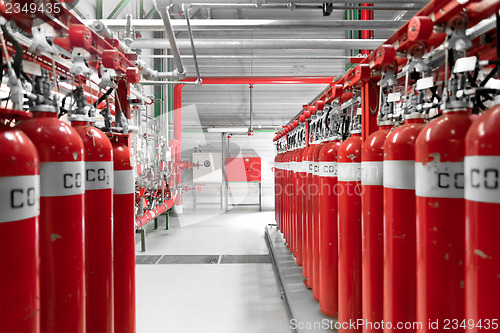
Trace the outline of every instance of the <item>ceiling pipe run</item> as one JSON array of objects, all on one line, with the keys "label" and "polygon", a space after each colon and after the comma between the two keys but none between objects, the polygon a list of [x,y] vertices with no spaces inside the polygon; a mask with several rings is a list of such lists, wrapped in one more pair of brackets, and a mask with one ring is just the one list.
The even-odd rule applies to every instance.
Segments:
[{"label": "ceiling pipe run", "polygon": [[[292,29],[296,30],[313,29],[324,29],[341,28],[349,30],[361,30],[365,29],[372,30],[388,30],[392,31],[401,27],[404,22],[398,21],[372,20],[368,22],[324,19],[312,20],[270,20],[248,19],[235,20],[231,19],[217,19],[203,20],[199,19],[190,21],[191,29],[197,31],[226,30],[258,30],[281,29]],[[164,29],[163,21],[158,19],[144,20],[132,20],[133,27],[138,31],[159,31]],[[120,30],[124,29],[127,20],[119,19],[97,20],[109,29]],[[187,22],[184,20],[175,19],[170,21],[172,26],[175,31],[188,31]],[[91,20],[85,20],[85,24],[90,24],[100,26],[99,23],[95,23]]]},{"label": "ceiling pipe run", "polygon": [[[313,55],[309,56],[301,55],[284,55],[280,54],[272,55],[235,55],[220,54],[216,55],[197,55],[197,59],[297,59],[308,60],[331,59],[347,59],[359,62],[365,58],[362,56],[354,56],[356,57],[349,56]],[[148,58],[169,59],[174,57],[171,55],[141,55],[141,58]],[[182,58],[187,58],[191,59],[193,57],[190,55],[181,55]]]},{"label": "ceiling pipe run", "polygon": [[[277,3],[267,4],[246,4],[230,3],[232,4],[224,3],[192,3],[191,6],[194,7],[219,8],[228,9],[287,9],[291,11],[303,9],[323,9],[323,4],[314,2],[305,4],[295,3],[285,3],[281,4]],[[422,6],[417,7],[404,4],[394,5],[396,4],[389,4],[385,5],[378,5],[370,7],[368,10],[372,11],[379,10],[406,10],[415,11],[420,10]],[[331,10],[353,10],[352,6],[341,4],[332,4],[327,7]]]},{"label": "ceiling pipe run", "polygon": [[[384,39],[372,39],[368,40],[352,39],[200,39],[196,41],[196,50],[209,49],[209,50],[218,49],[365,49],[375,49],[385,41]],[[169,42],[159,39],[143,39],[141,40],[135,40],[132,44],[131,48],[144,49],[165,49],[170,48]],[[179,40],[177,44],[180,49],[190,49],[191,45],[189,40]]]},{"label": "ceiling pipe run", "polygon": [[[268,4],[272,3],[276,4],[287,4],[292,1],[286,0],[268,0],[257,2],[253,0],[195,0],[196,3],[207,4],[213,3],[236,4]],[[356,0],[315,0],[298,0],[297,3],[311,3],[320,4],[327,3],[331,4],[346,3],[366,3],[366,1]],[[176,5],[180,6],[183,4],[189,4],[190,2],[183,0],[161,0],[166,6],[172,5]],[[400,4],[403,2],[399,0],[371,0],[370,3],[377,4]],[[407,3],[410,4],[420,4],[424,5],[428,3],[428,1],[422,0],[414,0]]]}]

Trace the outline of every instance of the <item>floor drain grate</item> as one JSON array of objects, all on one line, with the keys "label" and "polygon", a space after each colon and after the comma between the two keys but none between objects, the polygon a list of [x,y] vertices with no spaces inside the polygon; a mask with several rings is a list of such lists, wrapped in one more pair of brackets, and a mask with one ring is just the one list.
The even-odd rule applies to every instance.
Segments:
[{"label": "floor drain grate", "polygon": [[164,255],[156,264],[217,264],[219,256],[217,255]]},{"label": "floor drain grate", "polygon": [[270,255],[222,255],[222,257],[220,263],[223,264],[251,264],[272,263]]},{"label": "floor drain grate", "polygon": [[155,264],[159,261],[162,256],[163,255],[137,255],[136,258],[136,264]]}]

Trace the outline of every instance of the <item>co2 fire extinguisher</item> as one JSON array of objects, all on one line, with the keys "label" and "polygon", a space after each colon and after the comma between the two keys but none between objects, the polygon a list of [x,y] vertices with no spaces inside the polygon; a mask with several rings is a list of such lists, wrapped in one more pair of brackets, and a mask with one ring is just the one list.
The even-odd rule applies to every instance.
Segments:
[{"label": "co2 fire extinguisher", "polygon": [[[44,104],[30,108],[35,117],[20,123],[17,128],[23,131],[34,143],[40,157],[40,227],[39,231],[40,251],[40,282],[41,286],[40,301],[41,333],[65,333],[70,332],[85,333],[85,277],[84,254],[84,212],[85,172],[83,158],[83,144],[81,138],[73,128],[59,120],[55,109],[52,105]],[[36,84],[43,85],[42,81]],[[38,82],[43,78],[37,78]]]},{"label": "co2 fire extinguisher", "polygon": [[391,132],[384,143],[383,181],[384,187],[384,322],[416,322],[416,208],[415,185],[415,142],[418,135],[425,125],[423,115],[418,114],[407,118],[404,124]]},{"label": "co2 fire extinguisher", "polygon": [[0,113],[0,145],[1,149],[0,168],[0,295],[0,332],[17,332],[36,333],[40,332],[39,245],[38,235],[39,221],[39,204],[40,196],[39,157],[35,146],[25,133],[18,129],[3,124],[4,119],[19,119],[28,118],[29,114],[18,110],[9,110],[1,108]]},{"label": "co2 fire extinguisher", "polygon": [[[338,153],[338,206],[339,212],[338,233],[339,251],[338,255],[339,283],[339,305],[339,312],[338,321],[343,322],[356,321],[362,318],[362,300],[361,296],[362,284],[362,255],[361,202],[361,150],[362,140],[360,131],[352,131],[350,137],[341,144]],[[343,333],[360,331],[360,329],[341,329]]]},{"label": "co2 fire extinguisher", "polygon": [[338,249],[337,226],[337,216],[338,212],[337,201],[337,158],[338,150],[341,144],[339,136],[332,136],[330,142],[324,145],[320,152],[318,168],[319,168],[318,175],[320,179],[320,225],[319,232],[320,260],[319,280],[320,288],[320,295],[319,299],[321,312],[329,316],[334,317],[338,317]]},{"label": "co2 fire extinguisher", "polygon": [[[383,125],[379,121],[379,130],[371,134],[362,145],[361,179],[362,189],[361,203],[362,213],[362,307],[363,319],[367,322],[375,323],[383,320],[383,292],[384,286],[383,281],[384,273],[383,275],[384,260],[383,227],[384,223],[383,218],[384,199],[383,192],[383,155],[384,143],[392,127],[392,123],[386,121]],[[383,331],[380,329],[376,329],[368,328],[363,331],[372,332]]]},{"label": "co2 fire extinguisher", "polygon": [[500,138],[500,106],[496,105],[478,118],[471,126],[466,136],[465,177],[466,221],[465,270],[465,319],[473,321],[472,330],[469,326],[469,332],[483,332],[498,325],[497,317],[500,312],[500,304],[498,300],[500,296],[500,243],[497,237],[500,231],[498,220],[500,213],[500,150],[498,145]]},{"label": "co2 fire extinguisher", "polygon": [[115,332],[135,333],[136,329],[136,320],[135,309],[136,305],[135,290],[135,183],[133,169],[131,162],[131,154],[128,145],[129,136],[125,134],[112,133],[110,139],[113,149],[114,184],[113,191],[113,213],[115,222],[113,228],[113,244],[114,262],[113,266],[114,282],[114,320]]}]

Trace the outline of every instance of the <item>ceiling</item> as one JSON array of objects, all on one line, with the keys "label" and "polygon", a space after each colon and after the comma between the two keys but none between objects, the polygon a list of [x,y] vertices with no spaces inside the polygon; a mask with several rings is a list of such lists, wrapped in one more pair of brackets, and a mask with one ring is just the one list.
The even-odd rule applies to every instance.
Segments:
[{"label": "ceiling", "polygon": [[[201,77],[218,76],[228,76],[232,77],[247,76],[342,76],[349,63],[348,57],[358,55],[360,50],[347,50],[343,47],[332,49],[311,48],[307,49],[222,49],[215,46],[211,48],[196,49]],[[182,97],[182,105],[196,111],[183,119],[184,128],[195,127],[226,126],[248,126],[250,121],[249,85],[203,85],[201,86],[184,86]],[[318,84],[301,85],[255,85],[253,91],[253,124],[265,128],[281,125],[292,117],[307,103],[326,87]],[[286,8],[279,9],[238,7],[228,8],[207,5],[191,9],[191,23],[200,20],[256,20],[306,20],[310,22],[325,21],[344,21],[349,13],[344,10],[333,10],[330,16],[324,16],[321,8],[290,10]],[[352,39],[346,28],[310,28],[301,24],[283,29],[272,28],[244,29],[235,29],[231,28],[212,30],[194,29],[193,34],[194,44],[205,39],[220,40],[305,39]],[[127,13],[138,19],[141,12],[139,5],[143,2],[143,13],[148,13],[153,7],[151,0],[109,1],[96,0],[97,3],[79,1],[77,8],[88,19],[95,19],[96,4],[103,3],[102,16],[105,18],[111,15],[118,4],[125,2],[121,11],[112,18],[123,19]],[[377,7],[398,7],[407,6],[409,10],[375,10],[373,20],[398,21],[401,25],[426,3],[421,0],[414,0],[416,3],[404,3],[393,0],[372,0]],[[181,49],[182,59],[190,77],[197,76],[190,47]],[[392,28],[374,31],[374,38],[384,40],[395,32],[394,23]],[[186,21],[176,6],[170,11],[175,31],[175,25]],[[145,29],[139,32],[145,40],[161,37],[161,33],[154,33]],[[145,61],[153,65],[152,49],[143,49],[142,54]],[[177,29],[176,37],[180,41],[189,39],[186,29]],[[308,6],[322,6],[315,0],[301,0]],[[334,5],[345,7],[345,0]],[[119,33],[121,27],[112,27]],[[168,53],[163,50],[154,53]],[[352,14],[356,11],[348,11]]]}]

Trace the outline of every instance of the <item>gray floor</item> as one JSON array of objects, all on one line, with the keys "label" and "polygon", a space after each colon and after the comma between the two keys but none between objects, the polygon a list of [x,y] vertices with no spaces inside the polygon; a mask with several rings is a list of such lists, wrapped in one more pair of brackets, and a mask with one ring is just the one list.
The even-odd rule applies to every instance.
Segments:
[{"label": "gray floor", "polygon": [[[190,264],[160,265],[136,265],[137,295],[137,333],[192,333],[196,332],[221,333],[278,333],[291,331],[289,321],[276,281],[271,264]],[[203,254],[218,255],[267,254],[268,250],[264,237],[264,227],[274,221],[274,211],[259,212],[254,208],[235,208],[223,215],[216,207],[199,207],[195,213],[186,212],[178,218],[170,218],[171,230],[162,230],[164,224],[160,222],[160,229],[146,232],[146,252],[136,254],[185,255]],[[145,228],[152,229],[152,223]]]}]

